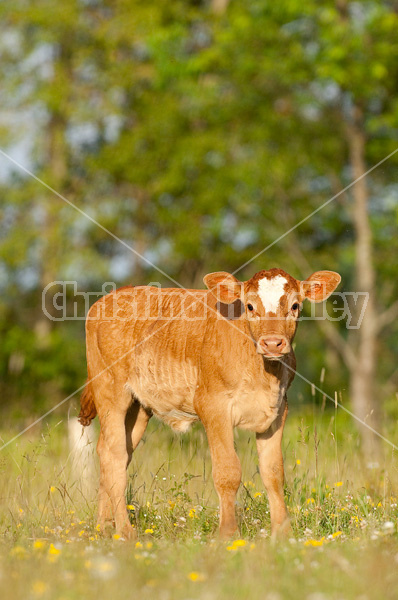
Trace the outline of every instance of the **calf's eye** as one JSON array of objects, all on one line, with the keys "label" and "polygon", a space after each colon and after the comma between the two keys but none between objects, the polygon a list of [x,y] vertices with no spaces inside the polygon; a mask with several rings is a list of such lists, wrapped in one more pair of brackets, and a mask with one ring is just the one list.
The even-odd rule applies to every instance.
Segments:
[{"label": "calf's eye", "polygon": [[249,303],[248,305],[247,303],[247,307],[249,311],[253,311],[254,309],[253,305]]},{"label": "calf's eye", "polygon": [[294,303],[292,306],[292,310],[295,311],[299,309],[299,305],[298,303]]}]

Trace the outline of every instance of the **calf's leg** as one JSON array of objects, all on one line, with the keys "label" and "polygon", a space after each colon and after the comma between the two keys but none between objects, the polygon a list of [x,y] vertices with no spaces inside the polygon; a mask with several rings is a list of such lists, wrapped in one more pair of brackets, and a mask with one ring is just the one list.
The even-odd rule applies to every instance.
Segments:
[{"label": "calf's leg", "polygon": [[266,432],[256,435],[260,474],[267,492],[269,501],[271,521],[271,531],[273,536],[280,532],[285,534],[290,532],[290,524],[284,500],[284,473],[282,452],[281,445],[283,430],[288,410],[286,400],[284,403],[276,420]]},{"label": "calf's leg", "polygon": [[[101,475],[102,471],[101,464],[100,462],[100,479],[98,495],[98,509],[97,524],[102,531],[108,524],[114,524],[110,498],[104,484],[105,480]],[[100,458],[105,443],[103,438],[102,429],[99,435],[97,446],[97,452]]]},{"label": "calf's leg", "polygon": [[205,428],[210,448],[212,463],[212,471],[214,483],[220,502],[220,523],[219,532],[221,537],[228,538],[236,532],[237,526],[235,512],[235,504],[236,496],[241,480],[241,467],[239,459],[234,449],[233,432],[233,427],[224,413],[217,416],[213,414],[208,420],[203,415],[201,418]]},{"label": "calf's leg", "polygon": [[115,522],[116,532],[126,538],[131,538],[137,536],[129,521],[125,500],[125,492],[127,480],[127,473],[128,455],[126,441],[126,434],[125,423],[126,411],[119,410],[114,406],[105,411],[98,411],[100,422],[101,432],[97,448],[100,461],[100,478],[98,520],[99,526],[103,525],[109,517],[110,509]]},{"label": "calf's leg", "polygon": [[144,409],[142,405],[141,406],[137,400],[130,407],[126,415],[125,420],[126,440],[126,444],[128,455],[128,465],[131,461],[133,452],[138,445],[147,427],[148,422],[151,417],[151,413]]},{"label": "calf's leg", "polygon": [[[98,523],[102,530],[109,523],[113,523],[114,517],[111,500],[112,492],[108,492],[109,487],[108,476],[108,470],[110,469],[109,450],[107,450],[107,441],[105,433],[106,426],[104,422],[104,427],[101,427],[97,450],[100,457],[101,473],[99,490]],[[124,455],[124,450],[120,444],[119,452],[123,463],[126,457],[126,469],[131,461],[133,452],[140,441],[145,431],[151,415],[137,402],[134,402],[128,410],[125,416],[125,436],[127,455]],[[126,528],[123,524],[122,529],[123,536],[128,535],[130,538],[133,534],[128,525]],[[121,488],[124,479],[124,471],[120,468],[122,477],[119,482]],[[123,495],[123,501],[126,484],[124,484]],[[112,482],[110,484],[111,488],[116,484]],[[104,421],[109,417],[105,416]],[[122,516],[124,519],[124,512]]]}]

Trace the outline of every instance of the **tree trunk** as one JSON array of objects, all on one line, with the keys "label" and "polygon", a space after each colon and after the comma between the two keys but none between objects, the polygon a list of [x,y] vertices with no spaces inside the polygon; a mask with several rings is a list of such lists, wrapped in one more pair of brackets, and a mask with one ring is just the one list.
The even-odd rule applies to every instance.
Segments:
[{"label": "tree trunk", "polygon": [[[42,196],[41,203],[44,209],[43,221],[41,225],[42,254],[40,282],[41,292],[45,289],[47,285],[57,279],[57,264],[60,254],[60,245],[62,241],[59,235],[59,219],[58,214],[61,207],[60,202],[49,190]],[[66,153],[64,134],[66,126],[62,118],[53,115],[50,120],[48,128],[46,159],[51,179],[51,185],[62,194],[67,174]],[[50,342],[49,337],[53,327],[53,322],[48,315],[59,316],[56,312],[54,305],[54,297],[58,290],[55,286],[51,286],[44,295],[40,307],[40,313],[35,324],[35,330],[40,344],[44,347],[48,346]]]},{"label": "tree trunk", "polygon": [[[377,349],[376,330],[377,316],[374,297],[375,275],[372,252],[372,236],[369,219],[368,208],[369,193],[366,178],[362,177],[352,188],[354,204],[353,211],[353,219],[355,235],[356,291],[368,293],[368,301],[359,329],[354,331],[355,337],[356,359],[350,366],[350,384],[351,400],[354,412],[357,417],[373,428],[379,431],[380,423],[380,411],[375,392],[376,353]],[[347,128],[347,138],[353,175],[355,180],[364,175],[366,171],[365,156],[365,138],[362,125],[362,116],[359,109],[355,107],[353,120]],[[359,424],[359,428],[364,455],[368,462],[377,463],[380,453],[380,447],[379,438],[365,425]]]},{"label": "tree trunk", "polygon": [[[67,121],[65,105],[65,93],[62,100],[52,111],[49,120],[44,142],[44,169],[46,182],[59,193],[64,194],[68,171],[67,150],[65,135]],[[56,279],[60,259],[62,242],[59,225],[59,214],[62,207],[62,200],[55,197],[52,192],[46,191],[41,200],[44,215],[41,227],[42,249],[40,282],[41,290]],[[54,306],[54,297],[57,291],[56,286],[51,286],[42,299],[42,304],[40,313],[35,324],[35,330],[41,346],[48,346],[50,342],[50,336],[53,326],[53,322],[47,315],[59,316]],[[54,63],[53,93],[67,81],[72,81],[71,60],[68,39],[59,44],[59,54],[57,59]]]},{"label": "tree trunk", "polygon": [[226,11],[230,0],[212,0],[211,4],[211,8],[214,13],[217,14],[224,14]]}]

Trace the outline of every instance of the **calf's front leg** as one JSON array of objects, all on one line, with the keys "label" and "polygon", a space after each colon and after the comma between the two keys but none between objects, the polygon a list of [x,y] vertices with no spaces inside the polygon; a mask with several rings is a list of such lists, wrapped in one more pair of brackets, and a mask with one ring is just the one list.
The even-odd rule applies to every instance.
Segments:
[{"label": "calf's front leg", "polygon": [[239,459],[234,449],[233,432],[233,427],[224,413],[218,415],[213,415],[207,419],[202,416],[202,421],[204,425],[208,439],[212,462],[212,472],[214,484],[219,497],[220,507],[220,520],[219,533],[222,538],[229,538],[237,531],[237,525],[235,513],[235,504],[236,496],[241,480],[241,467]]},{"label": "calf's front leg", "polygon": [[271,521],[271,530],[273,538],[278,533],[289,534],[291,530],[289,519],[284,500],[284,473],[282,452],[281,445],[283,430],[288,410],[287,401],[285,400],[275,421],[267,431],[256,435],[260,474],[267,492],[269,501]]}]

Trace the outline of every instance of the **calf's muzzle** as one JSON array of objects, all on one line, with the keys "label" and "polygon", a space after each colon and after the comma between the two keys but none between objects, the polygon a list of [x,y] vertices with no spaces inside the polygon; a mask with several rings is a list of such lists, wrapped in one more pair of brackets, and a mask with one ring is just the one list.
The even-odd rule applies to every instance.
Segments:
[{"label": "calf's muzzle", "polygon": [[281,336],[268,336],[266,337],[264,336],[259,339],[257,346],[257,350],[259,353],[271,358],[279,358],[287,354],[290,350],[290,345],[285,337]]}]

